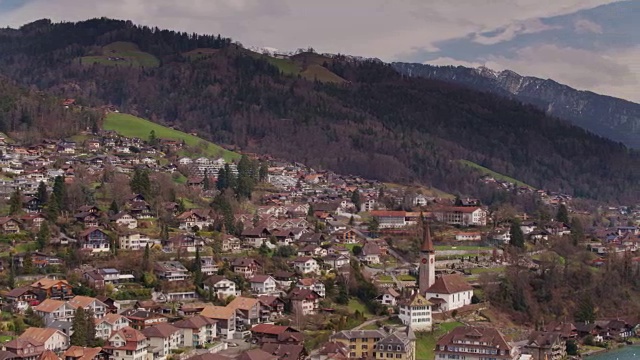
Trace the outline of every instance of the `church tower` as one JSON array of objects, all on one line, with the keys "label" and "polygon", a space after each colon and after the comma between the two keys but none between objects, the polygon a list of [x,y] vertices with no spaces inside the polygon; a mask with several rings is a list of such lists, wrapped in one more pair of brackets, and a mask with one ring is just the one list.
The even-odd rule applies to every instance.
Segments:
[{"label": "church tower", "polygon": [[431,238],[429,224],[425,221],[423,231],[423,242],[420,251],[419,276],[419,292],[422,296],[426,293],[427,289],[433,285],[435,281],[435,250]]}]

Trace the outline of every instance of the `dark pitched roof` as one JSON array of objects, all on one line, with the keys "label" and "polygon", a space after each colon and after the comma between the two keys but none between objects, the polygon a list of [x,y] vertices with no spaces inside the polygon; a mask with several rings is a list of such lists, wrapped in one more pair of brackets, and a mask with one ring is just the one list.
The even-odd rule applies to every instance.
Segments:
[{"label": "dark pitched roof", "polygon": [[474,290],[467,282],[463,277],[457,274],[448,274],[446,275],[442,275],[436,278],[433,285],[427,289],[427,293],[448,294],[452,294],[460,292]]},{"label": "dark pitched roof", "polygon": [[261,349],[266,352],[277,357],[278,359],[285,360],[296,360],[306,355],[304,347],[305,346],[299,345],[284,344],[270,343],[263,344]]},{"label": "dark pitched roof", "polygon": [[166,338],[177,331],[179,331],[179,328],[173,325],[166,323],[160,323],[153,326],[145,328],[142,332],[147,338],[156,337]]}]

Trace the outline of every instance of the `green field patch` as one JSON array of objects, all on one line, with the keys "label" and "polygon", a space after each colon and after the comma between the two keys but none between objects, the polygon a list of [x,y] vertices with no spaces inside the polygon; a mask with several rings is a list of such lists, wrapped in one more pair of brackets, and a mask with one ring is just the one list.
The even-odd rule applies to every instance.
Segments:
[{"label": "green field patch", "polygon": [[125,137],[137,137],[145,140],[149,138],[149,134],[153,130],[157,139],[167,139],[183,141],[188,145],[192,147],[203,146],[201,155],[211,157],[222,157],[227,161],[239,159],[240,155],[236,153],[229,151],[211,142],[202,139],[196,136],[188,134],[178,130],[172,129],[132,115],[120,113],[109,113],[105,118],[103,126],[105,130],[112,130]]},{"label": "green field patch", "polygon": [[367,308],[364,303],[363,303],[359,300],[354,298],[351,298],[348,304],[348,308],[350,312],[355,313],[355,311],[357,311],[366,316],[371,315],[371,314]]},{"label": "green field patch", "polygon": [[463,325],[461,322],[448,322],[437,325],[434,325],[434,332],[416,332],[417,341],[416,342],[416,359],[435,359],[435,354],[434,352],[437,340],[442,336],[456,328]]},{"label": "green field patch", "polygon": [[474,268],[467,270],[472,274],[492,273],[499,273],[504,272],[505,268],[506,267],[493,267],[491,268]]},{"label": "green field patch", "polygon": [[107,45],[102,48],[99,53],[88,56],[81,57],[80,62],[85,65],[90,65],[97,64],[109,66],[136,67],[143,67],[147,68],[154,67],[158,67],[160,63],[159,59],[149,53],[141,51],[136,44],[129,42],[122,42],[118,41]]},{"label": "green field patch", "polygon": [[408,275],[399,275],[395,277],[400,281],[416,281],[416,278],[414,276]]},{"label": "green field patch", "polygon": [[470,246],[468,245],[464,246],[446,245],[435,245],[436,251],[484,251],[493,250],[489,247],[477,246]]},{"label": "green field patch", "polygon": [[462,165],[470,167],[475,169],[484,174],[492,177],[497,180],[501,180],[515,184],[519,186],[526,187],[533,189],[535,189],[534,187],[527,184],[521,181],[505,175],[498,173],[492,170],[470,161],[466,160],[458,160]]},{"label": "green field patch", "polygon": [[392,276],[386,275],[382,275],[377,277],[377,281],[385,283],[392,283],[394,282]]}]

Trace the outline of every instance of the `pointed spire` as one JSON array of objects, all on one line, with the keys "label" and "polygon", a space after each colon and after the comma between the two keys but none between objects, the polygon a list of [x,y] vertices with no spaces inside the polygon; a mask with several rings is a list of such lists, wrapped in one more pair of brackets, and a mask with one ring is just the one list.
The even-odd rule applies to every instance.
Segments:
[{"label": "pointed spire", "polygon": [[421,248],[421,252],[435,252],[435,249],[432,242],[431,237],[429,223],[425,221],[423,224],[423,242]]}]

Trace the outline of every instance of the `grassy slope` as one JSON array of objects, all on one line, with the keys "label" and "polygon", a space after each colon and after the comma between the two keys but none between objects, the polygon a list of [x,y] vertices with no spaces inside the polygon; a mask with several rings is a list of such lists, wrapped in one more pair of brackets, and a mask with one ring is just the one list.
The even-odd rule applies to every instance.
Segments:
[{"label": "grassy slope", "polygon": [[416,333],[417,338],[416,345],[416,359],[427,360],[431,360],[435,358],[434,351],[436,344],[437,340],[442,336],[450,331],[455,328],[463,325],[462,323],[456,322],[447,322],[439,325],[435,331],[431,332],[424,332]]},{"label": "grassy slope", "polygon": [[[81,58],[83,64],[91,65],[95,63],[110,66],[123,66],[146,67],[158,67],[161,61],[151,54],[141,51],[136,44],[129,42],[115,42],[103,47],[101,55],[86,56]],[[125,59],[117,62],[107,59],[110,57],[117,57]]]},{"label": "grassy slope", "polygon": [[468,166],[473,168],[479,171],[484,174],[489,175],[496,179],[513,183],[519,186],[529,187],[530,188],[535,189],[534,187],[527,184],[523,182],[502,174],[498,173],[480,165],[470,161],[466,160],[460,160],[460,163],[464,165],[464,166]]},{"label": "grassy slope", "polygon": [[104,130],[112,130],[126,137],[135,137],[143,139],[147,139],[151,131],[155,131],[156,138],[163,139],[184,140],[187,145],[196,147],[199,143],[205,142],[208,145],[203,154],[210,157],[217,157],[221,156],[227,161],[239,158],[239,154],[226,150],[215,144],[204,140],[198,137],[181,132],[132,115],[119,113],[109,113],[104,122]]}]

